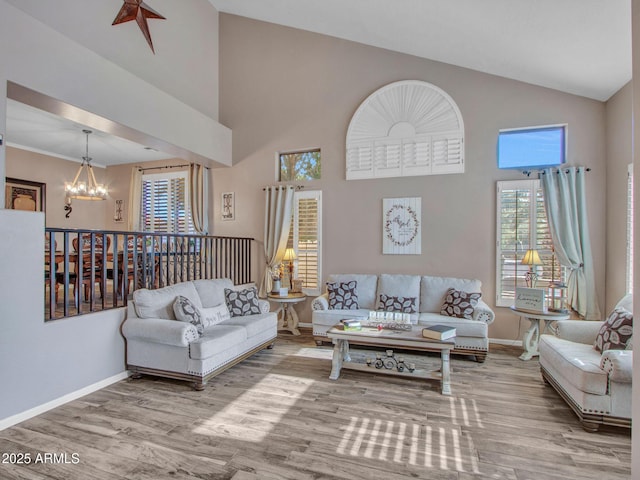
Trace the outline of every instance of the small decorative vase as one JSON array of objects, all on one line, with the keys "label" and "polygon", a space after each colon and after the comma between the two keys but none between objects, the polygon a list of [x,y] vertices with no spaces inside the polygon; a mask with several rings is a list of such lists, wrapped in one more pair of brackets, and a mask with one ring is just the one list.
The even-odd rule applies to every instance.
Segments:
[{"label": "small decorative vase", "polygon": [[281,282],[278,278],[278,280],[273,280],[272,293],[279,294],[279,293],[281,286]]}]

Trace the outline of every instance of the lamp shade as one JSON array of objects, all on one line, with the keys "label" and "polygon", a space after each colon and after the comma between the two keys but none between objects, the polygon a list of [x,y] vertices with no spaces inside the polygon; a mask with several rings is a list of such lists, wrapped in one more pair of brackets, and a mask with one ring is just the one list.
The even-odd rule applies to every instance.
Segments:
[{"label": "lamp shade", "polygon": [[527,265],[542,265],[543,263],[541,259],[537,250],[535,249],[528,249],[525,253],[521,262],[522,264]]},{"label": "lamp shade", "polygon": [[296,260],[297,257],[293,248],[287,248],[285,252],[283,260],[287,261],[291,261]]}]

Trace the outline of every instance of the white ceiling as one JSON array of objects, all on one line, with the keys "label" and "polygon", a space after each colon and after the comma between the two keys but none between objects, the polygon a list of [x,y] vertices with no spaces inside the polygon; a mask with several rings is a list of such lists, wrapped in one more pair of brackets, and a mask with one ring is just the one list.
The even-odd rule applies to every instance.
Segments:
[{"label": "white ceiling", "polygon": [[631,79],[631,0],[308,0],[209,0],[219,11],[324,34],[468,68],[603,101],[608,99]]},{"label": "white ceiling", "polygon": [[139,144],[83,125],[14,100],[7,99],[7,122],[6,133],[7,145],[18,148],[74,161],[81,162],[86,152],[87,139],[83,129],[93,130],[89,137],[89,155],[92,159],[92,166],[103,166],[134,163],[173,158],[173,155],[146,148]]}]

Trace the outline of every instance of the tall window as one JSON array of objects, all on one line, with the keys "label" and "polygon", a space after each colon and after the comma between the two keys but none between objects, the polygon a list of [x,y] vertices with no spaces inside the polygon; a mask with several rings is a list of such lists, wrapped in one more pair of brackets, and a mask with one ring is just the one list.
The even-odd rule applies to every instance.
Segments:
[{"label": "tall window", "polygon": [[321,153],[319,149],[291,152],[278,153],[279,175],[278,181],[307,181],[321,178]]},{"label": "tall window", "polygon": [[630,164],[628,168],[627,195],[627,254],[626,277],[626,287],[627,293],[633,293],[633,284],[634,280],[633,275],[633,271],[634,247],[633,249],[634,238],[633,234],[634,224],[633,218],[634,212],[633,204],[634,200],[633,191],[633,164]]},{"label": "tall window", "polygon": [[322,256],[321,243],[322,220],[321,209],[322,202],[321,191],[297,191],[294,198],[294,213],[287,247],[294,248],[297,258],[294,264],[294,278],[302,279],[304,292],[310,295],[320,295],[321,263]]},{"label": "tall window", "polygon": [[141,219],[141,227],[143,231],[150,232],[177,233],[194,233],[194,230],[189,207],[189,199],[187,172],[172,172],[170,173],[150,174],[142,176]]},{"label": "tall window", "polygon": [[513,306],[516,286],[526,286],[526,274],[530,267],[521,263],[523,256],[528,249],[537,249],[543,265],[533,267],[538,275],[537,288],[545,288],[550,281],[564,280],[564,271],[553,252],[553,247],[544,206],[544,198],[539,180],[522,180],[518,181],[497,181],[497,235],[496,306]]}]

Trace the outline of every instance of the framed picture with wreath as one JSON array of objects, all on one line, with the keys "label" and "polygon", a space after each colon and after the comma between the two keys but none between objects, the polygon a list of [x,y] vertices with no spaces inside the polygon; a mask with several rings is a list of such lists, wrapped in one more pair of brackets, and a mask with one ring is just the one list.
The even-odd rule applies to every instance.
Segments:
[{"label": "framed picture with wreath", "polygon": [[410,198],[393,198],[383,199],[383,254],[407,254],[416,255],[421,254],[421,197],[412,197]]},{"label": "framed picture with wreath", "polygon": [[5,179],[5,208],[9,209],[29,211],[45,211],[46,193],[46,184],[44,183],[7,177]]}]

